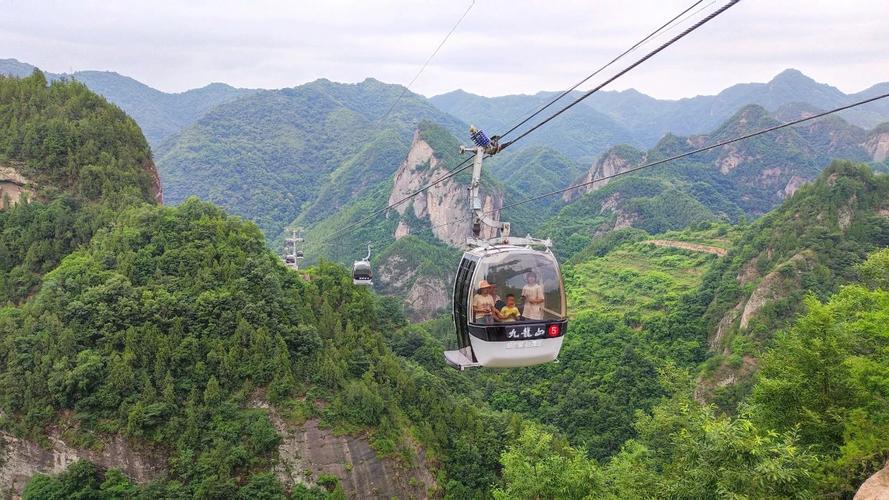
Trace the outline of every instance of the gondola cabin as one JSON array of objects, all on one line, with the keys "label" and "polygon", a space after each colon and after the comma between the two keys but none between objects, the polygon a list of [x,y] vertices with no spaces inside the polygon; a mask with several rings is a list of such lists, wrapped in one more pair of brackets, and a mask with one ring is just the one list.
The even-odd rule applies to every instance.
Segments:
[{"label": "gondola cabin", "polygon": [[366,260],[362,260],[353,262],[352,276],[354,285],[369,286],[373,286],[372,277],[372,272],[370,262]]},{"label": "gondola cabin", "polygon": [[[486,245],[466,251],[458,268],[453,295],[454,317],[459,346],[457,350],[445,352],[446,362],[458,369],[477,366],[492,367],[522,367],[551,362],[557,359],[567,328],[565,292],[558,263],[550,250],[537,250],[529,247],[510,245]],[[515,303],[515,308],[506,308],[506,314],[500,313],[508,302]]]}]

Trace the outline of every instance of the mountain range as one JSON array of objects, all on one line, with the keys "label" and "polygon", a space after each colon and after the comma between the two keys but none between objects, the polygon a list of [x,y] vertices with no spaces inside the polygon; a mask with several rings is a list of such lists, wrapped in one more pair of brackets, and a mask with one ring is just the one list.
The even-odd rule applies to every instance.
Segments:
[{"label": "mountain range", "polygon": [[[650,146],[665,134],[689,135],[704,133],[718,126],[745,105],[757,104],[772,112],[788,104],[803,103],[825,110],[884,93],[889,92],[889,83],[879,83],[861,92],[847,94],[827,84],[819,83],[795,69],[786,69],[767,83],[741,83],[728,88],[715,95],[699,96],[674,100],[656,99],[634,90],[597,92],[581,103],[597,112],[594,118],[588,118],[590,125],[601,129],[603,134],[628,135],[633,139],[624,142]],[[532,96],[518,95],[488,98],[458,90],[430,98],[434,105],[465,121],[476,120],[478,124],[499,132],[517,120],[519,116],[528,114],[558,94],[551,92],[541,92]],[[872,105],[843,112],[839,115],[851,123],[864,128],[872,128],[889,119],[889,103],[877,102]],[[576,90],[563,98],[566,103],[579,97],[581,93]],[[560,144],[556,139],[549,144]],[[561,127],[556,123],[552,123],[555,128]]]},{"label": "mountain range", "polygon": [[[583,498],[850,497],[867,476],[883,467],[887,455],[889,332],[889,176],[874,171],[886,169],[889,125],[864,125],[836,116],[733,144],[649,170],[627,174],[629,168],[824,109],[815,103],[745,103],[707,129],[691,133],[668,132],[651,143],[616,144],[568,129],[565,142],[518,144],[489,160],[480,182],[483,208],[515,222],[515,229],[554,238],[565,280],[570,326],[557,363],[510,370],[455,371],[446,366],[440,353],[456,341],[448,311],[449,283],[468,227],[468,171],[444,180],[359,227],[350,224],[440,178],[459,164],[468,124],[410,93],[387,115],[403,88],[371,80],[349,85],[321,80],[289,89],[256,91],[216,105],[151,149],[136,121],[78,81],[36,72],[25,78],[0,78],[0,439],[0,489],[28,498],[342,498],[346,497]],[[305,226],[307,262],[298,274],[284,266],[261,232],[273,237],[289,224]],[[353,285],[345,264],[363,251],[372,242],[375,291]],[[563,189],[576,180],[598,181],[585,188],[504,210],[505,204],[542,191]],[[190,190],[215,200],[251,221],[188,195]],[[574,123],[611,117],[578,109]],[[175,203],[162,207],[158,175]]]},{"label": "mountain range", "polygon": [[[203,87],[179,93],[168,93],[157,90],[132,78],[109,71],[77,71],[70,74],[44,73],[48,80],[72,79],[82,82],[89,88],[118,106],[137,121],[152,147],[156,148],[163,141],[179,131],[191,125],[215,106],[255,92],[249,89],[238,89],[222,83],[212,83]],[[34,66],[11,59],[0,59],[0,73],[20,77],[28,76],[34,71]]]},{"label": "mountain range", "polygon": [[[342,84],[323,79],[283,90],[247,90],[216,84],[178,94],[167,94],[115,73],[86,71],[47,77],[77,79],[129,112],[147,132],[168,203],[179,204],[193,194],[257,223],[275,247],[288,227],[306,227],[309,263],[323,256],[348,263],[371,241],[375,256],[412,261],[431,254],[402,243],[397,248],[404,256],[388,249],[396,240],[411,234],[426,244],[454,246],[461,240],[459,233],[428,230],[442,214],[463,214],[465,174],[433,198],[412,201],[383,219],[352,229],[327,242],[334,232],[411,191],[398,185],[418,187],[459,164],[456,150],[470,122],[493,134],[504,130],[554,96],[548,92],[488,98],[457,91],[429,98],[371,79],[355,84]],[[879,169],[889,153],[887,125],[873,125],[889,120],[889,106],[877,103],[814,122],[722,148],[608,184],[603,182],[528,205],[512,208],[502,215],[512,221],[516,232],[554,237],[559,254],[567,259],[604,232],[630,226],[656,233],[698,222],[756,217],[772,209],[822,170],[833,157],[871,162]],[[486,187],[499,204],[620,173],[632,166],[833,107],[879,91],[888,85],[881,84],[851,96],[793,70],[786,70],[767,83],[738,84],[715,95],[663,101],[634,91],[602,91],[488,162]],[[26,74],[34,67],[14,60],[1,60],[0,73]],[[430,260],[423,268],[446,288],[449,272]],[[381,290],[409,291],[419,276],[397,286],[383,284]],[[438,169],[423,170],[409,158],[439,161]],[[441,307],[416,301],[411,302],[427,315]],[[429,139],[427,153],[417,142],[417,132]]]}]

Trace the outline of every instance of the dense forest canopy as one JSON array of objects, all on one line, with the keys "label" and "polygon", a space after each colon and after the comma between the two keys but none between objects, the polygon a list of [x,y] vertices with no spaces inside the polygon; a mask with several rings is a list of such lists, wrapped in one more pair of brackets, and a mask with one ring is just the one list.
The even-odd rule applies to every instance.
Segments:
[{"label": "dense forest canopy", "polygon": [[0,304],[19,301],[30,294],[39,284],[41,275],[57,266],[63,257],[89,240],[96,230],[110,222],[115,210],[136,203],[155,203],[159,198],[159,190],[149,148],[136,123],[119,109],[75,81],[55,81],[48,84],[42,73],[36,70],[32,76],[20,79],[0,76],[0,169],[12,169],[27,180],[25,199],[32,198],[29,203],[20,203],[0,212]]}]

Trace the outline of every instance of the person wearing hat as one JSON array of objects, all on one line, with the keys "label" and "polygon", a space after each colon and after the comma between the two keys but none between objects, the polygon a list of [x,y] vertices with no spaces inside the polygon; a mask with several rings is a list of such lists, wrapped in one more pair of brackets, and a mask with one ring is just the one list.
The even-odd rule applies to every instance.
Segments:
[{"label": "person wearing hat", "polygon": [[479,284],[477,293],[473,296],[472,305],[474,323],[489,324],[493,323],[494,319],[500,319],[500,313],[495,307],[495,301],[492,293],[494,286],[486,280],[481,280]]}]

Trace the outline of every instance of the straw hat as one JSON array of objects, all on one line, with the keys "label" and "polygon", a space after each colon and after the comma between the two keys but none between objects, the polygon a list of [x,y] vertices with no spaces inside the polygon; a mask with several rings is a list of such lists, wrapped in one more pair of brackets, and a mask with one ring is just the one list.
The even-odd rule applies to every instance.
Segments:
[{"label": "straw hat", "polygon": [[491,288],[495,286],[486,280],[481,280],[478,287],[480,290],[482,289]]}]

